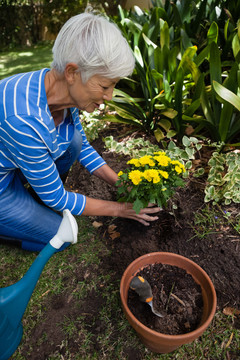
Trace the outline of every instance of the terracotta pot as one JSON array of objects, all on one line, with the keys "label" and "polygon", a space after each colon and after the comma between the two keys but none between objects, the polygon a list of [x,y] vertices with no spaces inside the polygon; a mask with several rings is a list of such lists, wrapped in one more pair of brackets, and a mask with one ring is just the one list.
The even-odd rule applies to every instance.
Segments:
[{"label": "terracotta pot", "polygon": [[[213,284],[206,272],[202,268],[192,261],[182,256],[173,253],[163,252],[154,252],[142,256],[133,261],[126,269],[122,277],[120,285],[120,292],[121,300],[124,312],[128,321],[138,334],[144,345],[154,352],[159,353],[168,353],[173,351],[180,346],[191,342],[200,336],[207,328],[210,324],[216,311],[216,305],[217,301],[216,294]],[[136,273],[149,264],[154,264],[156,263],[161,263],[179,267],[183,269],[192,276],[196,283],[201,286],[203,301],[203,313],[201,321],[198,328],[191,332],[179,335],[169,335],[160,333],[149,328],[142,324],[132,313],[128,307],[127,302],[129,286],[132,278],[134,277]]]}]

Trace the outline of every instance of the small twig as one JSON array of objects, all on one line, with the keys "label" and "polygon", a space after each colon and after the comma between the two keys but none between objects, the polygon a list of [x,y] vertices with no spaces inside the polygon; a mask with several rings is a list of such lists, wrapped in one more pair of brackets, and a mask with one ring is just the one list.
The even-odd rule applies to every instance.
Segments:
[{"label": "small twig", "polygon": [[171,293],[170,295],[175,298],[178,302],[184,306],[185,306],[185,304],[180,298],[175,295],[176,294]]},{"label": "small twig", "polygon": [[50,289],[45,292],[40,296],[41,298],[48,294],[50,291]]},{"label": "small twig", "polygon": [[168,310],[169,300],[170,302],[170,297],[173,291],[175,285],[175,281],[172,285],[169,295],[166,307],[166,311]]}]

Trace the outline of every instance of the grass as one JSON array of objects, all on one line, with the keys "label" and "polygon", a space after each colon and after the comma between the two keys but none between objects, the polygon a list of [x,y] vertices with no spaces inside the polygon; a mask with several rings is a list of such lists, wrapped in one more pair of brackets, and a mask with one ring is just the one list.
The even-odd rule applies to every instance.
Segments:
[{"label": "grass", "polygon": [[[237,359],[239,355],[240,343],[240,333],[233,325],[233,316],[227,316],[217,311],[212,323],[203,335],[192,343],[181,347],[171,354],[154,354],[144,347],[134,331],[127,322],[121,308],[119,292],[119,282],[113,280],[112,272],[104,273],[101,268],[101,256],[111,256],[108,250],[92,225],[90,219],[82,217],[77,219],[79,227],[78,243],[59,253],[54,255],[45,266],[26,309],[22,321],[24,328],[22,342],[11,359],[16,360],[26,360],[31,359],[32,349],[28,348],[28,355],[23,355],[24,344],[30,339],[35,327],[43,321],[47,308],[48,303],[53,296],[69,294],[69,300],[79,302],[86,300],[95,293],[102,296],[102,306],[93,315],[90,320],[87,314],[74,317],[63,317],[56,326],[63,330],[65,337],[59,346],[59,350],[48,356],[47,360],[58,360],[63,359],[60,353],[61,348],[69,346],[70,341],[78,341],[78,352],[72,355],[70,351],[64,356],[64,360],[76,360],[113,359],[126,360],[130,358],[127,354],[130,349],[136,349],[141,352],[145,360],[168,360],[172,359],[185,360],[208,360]],[[0,79],[19,72],[29,71],[49,66],[51,61],[51,44],[43,44],[37,46],[7,53],[0,53]],[[38,254],[24,251],[20,249],[0,244],[0,287],[6,287],[16,282],[24,275]],[[202,233],[207,232],[210,223],[214,230],[214,221],[219,221],[204,212],[196,216],[197,227],[203,227]],[[46,341],[51,342],[46,332],[37,340],[37,347]],[[95,331],[99,321],[105,325],[96,335]],[[91,345],[97,341],[100,349],[94,353]],[[80,272],[84,274],[83,279],[75,279]]]},{"label": "grass", "polygon": [[51,49],[53,44],[51,42],[47,43],[40,44],[32,47],[25,47],[14,51],[6,52],[0,52],[0,80],[4,78],[18,73],[27,72],[40,69],[46,67],[50,67],[52,59],[52,54]]}]

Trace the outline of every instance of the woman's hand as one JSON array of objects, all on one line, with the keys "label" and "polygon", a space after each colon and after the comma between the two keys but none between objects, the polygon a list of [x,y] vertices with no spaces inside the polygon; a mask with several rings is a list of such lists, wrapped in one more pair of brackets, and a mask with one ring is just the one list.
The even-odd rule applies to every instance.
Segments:
[{"label": "woman's hand", "polygon": [[158,216],[151,216],[151,214],[159,213],[162,209],[159,207],[157,207],[153,204],[148,204],[148,207],[141,210],[139,214],[137,214],[133,208],[133,204],[129,203],[118,203],[121,207],[119,211],[119,215],[117,216],[135,220],[141,223],[146,226],[150,226],[150,222],[158,220]]},{"label": "woman's hand", "polygon": [[95,199],[90,198],[86,197],[86,203],[85,208],[82,215],[93,216],[106,216],[121,217],[135,220],[141,223],[146,226],[150,225],[150,222],[157,220],[159,216],[150,216],[153,214],[160,212],[162,209],[153,205],[154,204],[149,204],[147,208],[142,209],[138,215],[133,208],[133,204],[129,203],[122,203],[110,201]]}]

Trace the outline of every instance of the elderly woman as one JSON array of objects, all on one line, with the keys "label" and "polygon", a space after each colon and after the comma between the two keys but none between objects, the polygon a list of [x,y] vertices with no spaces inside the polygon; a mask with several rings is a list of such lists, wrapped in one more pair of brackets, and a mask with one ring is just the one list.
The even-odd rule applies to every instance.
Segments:
[{"label": "elderly woman", "polygon": [[106,100],[111,100],[114,87],[121,77],[130,76],[134,68],[134,59],[130,48],[117,27],[103,17],[84,12],[68,20],[59,33],[53,47],[53,59],[52,68],[12,76],[0,81],[0,238],[10,241],[15,240],[20,241],[23,249],[40,251],[56,233],[62,218],[60,214],[64,209],[69,209],[73,215],[95,215],[120,217],[134,219],[146,225],[158,218],[152,215],[159,211],[159,207],[149,207],[136,214],[131,204],[114,202],[89,198],[79,193],[69,192],[64,189],[63,183],[67,172],[76,159],[92,174],[113,186],[119,177],[105,162],[101,156],[91,147],[86,138],[79,119],[79,110],[91,112]]}]

